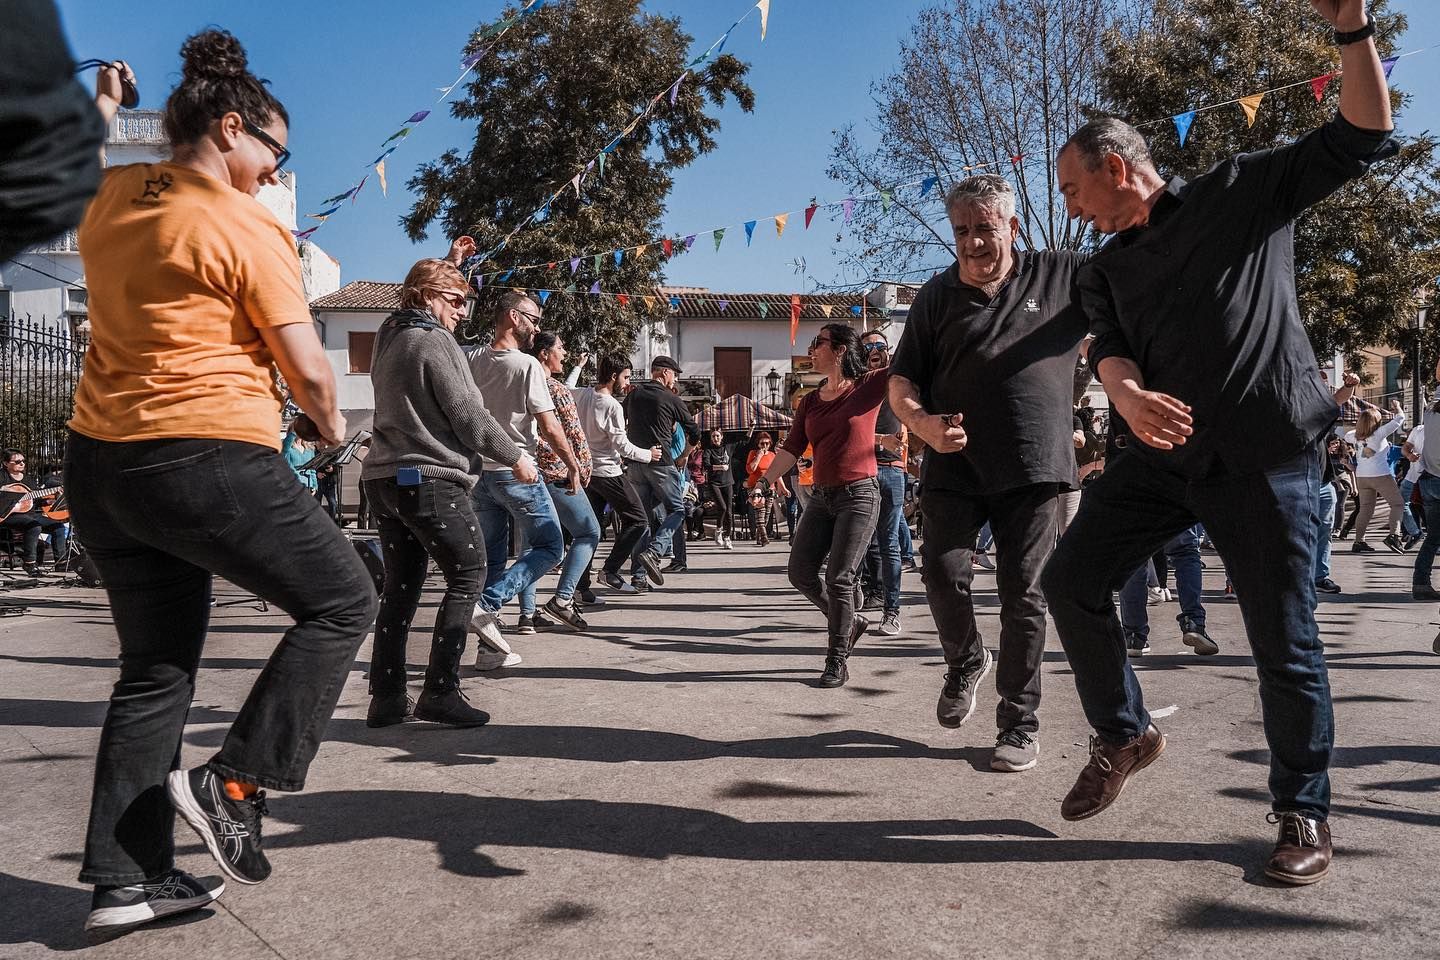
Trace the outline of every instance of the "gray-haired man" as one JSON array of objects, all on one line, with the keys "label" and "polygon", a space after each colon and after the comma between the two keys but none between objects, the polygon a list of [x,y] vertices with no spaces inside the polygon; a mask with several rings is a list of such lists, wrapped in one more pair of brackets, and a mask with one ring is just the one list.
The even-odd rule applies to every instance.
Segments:
[{"label": "gray-haired man", "polygon": [[1001,618],[996,686],[998,736],[991,766],[1009,772],[1029,769],[1038,762],[1037,719],[1046,628],[1039,576],[1055,539],[1056,496],[1076,486],[1071,415],[1073,372],[1085,325],[1071,286],[1084,257],[1076,253],[1020,251],[1014,247],[1019,231],[1012,188],[1001,176],[981,175],[961,181],[947,194],[946,205],[956,244],[957,263],[927,282],[917,295],[891,365],[890,405],[903,423],[930,446],[923,465],[924,583],[948,666],[936,713],[941,726],[958,727],[974,712],[978,685],[993,664],[977,629],[971,592],[973,547],[980,528],[989,521],[996,540]]}]

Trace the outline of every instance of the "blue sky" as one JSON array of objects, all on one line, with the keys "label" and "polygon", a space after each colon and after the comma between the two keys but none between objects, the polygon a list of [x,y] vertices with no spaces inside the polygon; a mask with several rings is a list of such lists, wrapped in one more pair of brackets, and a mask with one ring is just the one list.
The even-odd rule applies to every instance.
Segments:
[{"label": "blue sky", "polygon": [[[382,199],[373,177],[356,203],[332,218],[313,238],[342,264],[342,280],[399,280],[417,257],[444,252],[446,241],[412,245],[397,223],[410,204],[403,183],[418,164],[468,140],[469,128],[435,105],[438,89],[456,78],[461,46],[475,25],[494,19],[506,6],[499,0],[444,4],[423,1],[405,4],[367,0],[338,4],[185,0],[57,0],[76,58],[126,58],[140,75],[143,107],[159,108],[179,73],[178,47],[186,36],[213,23],[233,31],[247,47],[254,71],[270,80],[292,116],[290,144],[304,212],[316,212],[320,200],[351,186],[380,151],[377,146],[417,109],[435,109],[387,161],[390,196]],[[849,122],[863,125],[871,113],[869,86],[894,66],[898,44],[918,12],[935,0],[772,0],[767,39],[760,42],[757,13],[738,28],[725,50],[749,62],[757,109],[750,115],[732,107],[723,111],[717,149],[677,174],[664,225],[668,233],[695,233],[806,206],[810,197],[839,200],[844,192],[824,175],[834,130]],[[697,243],[693,253],[670,262],[668,281],[726,291],[786,292],[814,288],[796,275],[793,260],[804,258],[808,274],[824,283],[839,279],[834,239],[838,228],[818,216],[808,232],[798,215],[778,240],[771,225],[761,224],[748,250],[741,230],[730,231],[719,253]],[[1401,61],[1393,80],[1416,97],[1400,124],[1402,131],[1439,130],[1440,49]],[[679,17],[702,50],[742,14],[754,0],[646,0],[645,9]],[[1405,49],[1440,45],[1440,5],[1431,0],[1398,0],[1411,21]]]}]

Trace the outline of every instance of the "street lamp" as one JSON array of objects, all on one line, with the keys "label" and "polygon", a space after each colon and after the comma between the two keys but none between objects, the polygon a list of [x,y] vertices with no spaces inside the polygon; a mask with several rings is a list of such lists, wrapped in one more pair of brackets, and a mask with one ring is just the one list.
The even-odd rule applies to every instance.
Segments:
[{"label": "street lamp", "polygon": [[781,376],[773,365],[765,377],[766,383],[769,395],[769,405],[773,408],[778,407],[779,397],[779,385],[781,380]]},{"label": "street lamp", "polygon": [[1425,379],[1421,373],[1421,340],[1428,313],[1428,307],[1418,304],[1411,327],[1413,345],[1412,364],[1413,391],[1411,396],[1412,402],[1412,416],[1416,422],[1421,422],[1421,386]]}]

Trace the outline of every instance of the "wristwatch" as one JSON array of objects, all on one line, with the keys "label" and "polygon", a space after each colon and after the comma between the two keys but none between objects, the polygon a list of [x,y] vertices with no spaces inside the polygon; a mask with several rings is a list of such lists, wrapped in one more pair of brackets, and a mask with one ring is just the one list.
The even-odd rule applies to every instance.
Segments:
[{"label": "wristwatch", "polygon": [[1338,46],[1343,46],[1362,41],[1374,36],[1376,30],[1374,20],[1367,14],[1367,21],[1364,27],[1354,31],[1344,32],[1336,30],[1333,36],[1334,43]]}]

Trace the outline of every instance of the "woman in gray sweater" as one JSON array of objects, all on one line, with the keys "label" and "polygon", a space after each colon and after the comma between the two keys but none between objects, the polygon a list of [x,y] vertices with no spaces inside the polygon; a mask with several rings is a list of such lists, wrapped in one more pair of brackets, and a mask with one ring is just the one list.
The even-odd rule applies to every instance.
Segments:
[{"label": "woman in gray sweater", "polygon": [[[459,670],[471,614],[485,583],[485,543],[471,505],[471,459],[484,456],[512,466],[518,479],[535,482],[535,464],[508,437],[485,407],[452,331],[465,312],[468,284],[452,263],[424,259],[412,267],[402,288],[401,309],[385,320],[376,336],[371,369],[375,408],[372,447],[362,469],[362,482],[377,519],[385,567],[385,584],[373,642],[367,726],[380,727],[416,719],[458,726],[480,726],[490,715],[470,705],[459,689]],[[439,564],[448,585],[436,619],[429,663],[418,703],[406,695],[406,645],[409,625],[417,608],[431,557]],[[495,650],[479,666],[505,666],[509,653]]]}]

